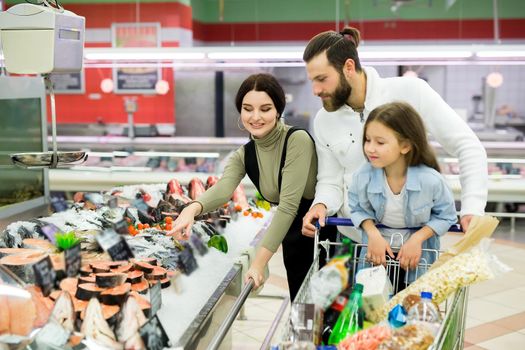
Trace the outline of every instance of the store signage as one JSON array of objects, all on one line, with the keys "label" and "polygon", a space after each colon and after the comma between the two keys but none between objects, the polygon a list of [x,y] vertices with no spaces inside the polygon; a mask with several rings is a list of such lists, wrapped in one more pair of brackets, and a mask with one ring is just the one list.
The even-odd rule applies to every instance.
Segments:
[{"label": "store signage", "polygon": [[115,231],[116,232],[120,234],[128,234],[129,232],[128,228],[128,224],[126,220],[124,219],[122,219],[114,223],[113,224],[113,228]]},{"label": "store signage", "polygon": [[190,275],[191,273],[197,269],[198,265],[196,260],[191,249],[191,248],[184,247],[187,248],[179,252],[176,256],[176,261],[179,267],[183,270],[186,275]]},{"label": "store signage", "polygon": [[35,277],[35,283],[41,288],[44,298],[48,296],[55,285],[56,278],[56,274],[53,268],[52,263],[49,256],[47,256],[33,265],[33,269]]},{"label": "store signage", "polygon": [[[161,39],[160,37],[161,31],[160,23],[112,23],[112,46],[117,48],[124,47],[160,47]],[[161,78],[161,67],[150,67],[122,67],[113,69],[113,81],[116,83],[115,92],[124,94],[135,93],[146,93],[156,94],[155,85]]]},{"label": "store signage", "polygon": [[53,73],[50,77],[53,84],[53,89],[55,93],[64,94],[81,94],[85,93],[84,84],[84,73],[83,69],[81,72],[67,73],[61,73],[59,74]]},{"label": "store signage", "polygon": [[150,294],[150,302],[151,306],[150,313],[150,317],[153,317],[157,312],[160,308],[162,304],[161,283],[162,282],[158,281],[150,288],[149,292]]},{"label": "store signage", "polygon": [[124,238],[113,230],[112,229],[108,229],[99,234],[96,238],[100,246],[109,254],[113,261],[128,260],[134,258],[134,254]]},{"label": "store signage", "polygon": [[57,232],[60,232],[60,229],[56,226],[53,224],[49,223],[41,227],[41,231],[54,245],[56,242],[55,236]]},{"label": "store signage", "polygon": [[112,196],[108,201],[108,207],[112,209],[117,208],[118,204],[118,198],[114,196]]},{"label": "store signage", "polygon": [[161,350],[166,347],[170,347],[169,339],[160,321],[157,316],[155,316],[152,318],[139,329],[139,333],[145,345],[147,350]]},{"label": "store signage", "polygon": [[78,275],[80,270],[81,262],[81,246],[82,245],[78,244],[73,247],[64,251],[65,259],[65,263],[66,273],[67,277],[74,277]]}]

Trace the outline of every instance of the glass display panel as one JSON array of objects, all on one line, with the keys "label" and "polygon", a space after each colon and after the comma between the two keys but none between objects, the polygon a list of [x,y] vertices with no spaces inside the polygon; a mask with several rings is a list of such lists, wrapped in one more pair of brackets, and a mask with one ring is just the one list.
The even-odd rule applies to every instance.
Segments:
[{"label": "glass display panel", "polygon": [[44,196],[44,170],[29,170],[16,167],[11,160],[9,154],[23,152],[43,152],[42,133],[42,107],[40,98],[19,98],[15,99],[0,99],[0,207]]}]

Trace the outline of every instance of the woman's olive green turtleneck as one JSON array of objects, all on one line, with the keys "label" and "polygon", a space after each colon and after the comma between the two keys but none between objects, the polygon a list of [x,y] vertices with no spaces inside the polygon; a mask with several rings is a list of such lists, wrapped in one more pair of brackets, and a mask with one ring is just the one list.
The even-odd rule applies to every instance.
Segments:
[{"label": "woman's olive green turtleneck", "polygon": [[[255,143],[260,176],[259,183],[261,194],[268,200],[279,204],[265,236],[260,244],[272,252],[276,251],[290,227],[295,217],[302,198],[310,199],[314,198],[317,169],[317,159],[314,145],[308,134],[303,131],[296,131],[288,138],[287,155],[282,174],[281,193],[278,189],[278,175],[285,137],[290,126],[278,122],[275,128],[267,135],[260,139],[252,138]],[[207,212],[218,208],[230,199],[235,189],[246,174],[244,160],[244,147],[240,147],[231,156],[222,176],[216,185],[211,188],[198,198],[198,202],[203,205],[203,212]]]}]

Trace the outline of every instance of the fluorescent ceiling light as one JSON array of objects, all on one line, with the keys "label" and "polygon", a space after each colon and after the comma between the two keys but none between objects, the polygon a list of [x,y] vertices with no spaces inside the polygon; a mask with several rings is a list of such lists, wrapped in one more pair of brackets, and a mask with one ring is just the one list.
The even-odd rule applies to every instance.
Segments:
[{"label": "fluorescent ceiling light", "polygon": [[129,152],[123,151],[114,151],[112,152],[88,152],[88,155],[91,157],[103,157],[107,158],[122,157],[127,157],[131,155]]},{"label": "fluorescent ceiling light", "polygon": [[183,158],[187,157],[202,158],[219,158],[219,153],[213,152],[133,152],[133,155],[137,156],[152,157],[174,157]]},{"label": "fluorescent ceiling light", "polygon": [[485,51],[480,51],[476,52],[476,56],[480,57],[481,58],[525,58],[525,50],[514,51],[508,50],[489,50]]},{"label": "fluorescent ceiling light", "polygon": [[242,51],[244,52],[236,51],[231,52],[211,52],[207,54],[208,58],[214,60],[241,59],[273,59],[277,60],[281,59],[302,60],[303,51],[279,51],[275,52],[267,51]]},{"label": "fluorescent ceiling light", "polygon": [[[504,163],[521,164],[525,164],[525,159],[507,158],[488,158],[487,161],[489,163]],[[458,163],[458,159],[456,158],[452,158],[447,157],[440,159],[445,163]]]},{"label": "fluorescent ceiling light", "polygon": [[151,48],[86,48],[84,51],[84,57],[88,60],[111,60],[134,61],[163,60],[201,60],[206,58],[206,53],[199,51],[187,51],[183,49],[171,48],[162,48],[155,47]]},{"label": "fluorescent ceiling light", "polygon": [[[88,65],[101,61],[140,63],[145,63],[155,61],[171,61],[174,66],[178,64],[195,64],[207,67],[241,67],[248,67],[300,65],[304,65],[302,58],[304,46],[238,46],[236,47],[202,47],[180,48],[85,48],[84,53]],[[444,63],[459,64],[463,63],[474,64],[488,64],[492,61],[519,62],[525,58],[525,45],[431,45],[427,44],[417,45],[362,45],[359,49],[359,56],[363,61],[378,64],[384,63],[421,62],[427,64]]]},{"label": "fluorescent ceiling light", "polygon": [[304,62],[282,62],[276,61],[278,62],[196,62],[192,63],[182,62],[174,62],[173,65],[174,68],[233,68],[247,68],[270,67],[304,67]]},{"label": "fluorescent ceiling light", "polygon": [[433,59],[456,58],[458,59],[463,58],[468,58],[473,56],[473,51],[397,51],[393,48],[389,50],[387,49],[383,51],[359,51],[359,57],[362,59]]},{"label": "fluorescent ceiling light", "polygon": [[84,56],[88,60],[127,60],[131,61],[150,60],[201,60],[205,58],[205,54],[202,52],[131,52],[133,51],[125,52],[115,52],[107,51],[105,52],[86,52]]}]

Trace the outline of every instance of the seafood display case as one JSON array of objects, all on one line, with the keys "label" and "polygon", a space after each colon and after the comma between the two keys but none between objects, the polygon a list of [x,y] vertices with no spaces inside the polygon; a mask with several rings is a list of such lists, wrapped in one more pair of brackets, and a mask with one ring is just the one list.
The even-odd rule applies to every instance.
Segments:
[{"label": "seafood display case", "polygon": [[[157,183],[169,181],[175,174],[181,183],[187,183],[195,176],[205,180],[209,174],[220,175],[228,154],[247,142],[246,138],[177,137],[141,138],[130,139],[126,137],[104,136],[100,137],[82,136],[58,136],[62,149],[77,149],[82,145],[89,155],[88,163],[68,169],[51,169],[50,174],[50,186],[52,190],[61,191],[92,190],[103,190],[114,186],[141,183]],[[489,202],[523,202],[525,197],[525,157],[525,142],[482,142],[487,152],[489,164]],[[457,200],[460,199],[461,186],[459,180],[459,169],[457,159],[450,157],[438,143],[433,142],[442,170]],[[246,177],[243,183],[248,193],[252,193],[254,187]]]},{"label": "seafood display case", "polygon": [[[82,165],[71,167],[67,169],[51,169],[50,174],[50,188],[54,191],[92,191],[103,190],[116,186],[143,183],[165,183],[175,176],[181,183],[186,184],[192,178],[196,176],[204,181],[211,174],[221,174],[229,154],[248,141],[248,138],[238,137],[216,138],[208,137],[141,137],[131,138],[119,136],[58,136],[57,140],[62,149],[75,149],[82,148],[88,153],[88,161]],[[243,181],[249,192],[253,189],[251,182]]]},{"label": "seafood display case", "polygon": [[[168,184],[124,186],[100,193],[84,193],[76,195],[73,204],[66,210],[47,216],[13,222],[0,232],[0,267],[9,269],[26,283],[26,289],[35,288],[31,306],[24,314],[24,336],[30,336],[25,330],[39,329],[31,349],[39,349],[40,343],[48,345],[51,340],[51,348],[71,348],[74,341],[86,337],[82,342],[92,340],[115,349],[132,344],[139,344],[136,349],[149,348],[141,345],[142,329],[155,320],[161,324],[169,343],[166,347],[178,349],[206,349],[223,325],[241,292],[244,263],[243,256],[251,256],[257,242],[264,234],[271,217],[270,211],[264,215],[239,215],[238,206],[254,209],[243,195],[224,206],[213,215],[198,217],[188,241],[177,241],[166,235],[181,202],[197,196],[197,180],[192,180],[187,191],[174,179]],[[74,235],[82,261],[79,272],[69,275],[67,248],[62,245],[65,236]],[[59,328],[64,335],[58,345],[46,336],[47,328]],[[107,247],[104,237],[108,231],[125,245],[111,243]],[[224,336],[221,348],[229,348],[232,333],[227,329]],[[43,264],[46,271],[53,271],[53,277],[39,278]],[[124,250],[113,250],[117,246],[121,248],[127,246],[132,255],[123,257]],[[70,321],[57,324],[57,319],[63,320],[65,314]],[[0,337],[6,337],[5,329],[0,328]],[[50,233],[48,229],[54,227],[57,231]],[[42,284],[50,279],[57,282]],[[204,185],[200,184],[200,192],[204,191]],[[207,185],[212,186],[213,182],[208,180]],[[127,224],[117,225],[124,220]]]},{"label": "seafood display case", "polygon": [[10,154],[22,152],[40,152],[47,151],[46,110],[45,87],[42,79],[38,77],[18,77],[0,76],[0,141],[0,193],[0,229],[4,228],[7,223],[22,216],[31,217],[41,215],[47,212],[47,200],[49,192],[48,185],[48,173],[46,169],[32,170],[21,169],[15,166],[10,159]]}]

